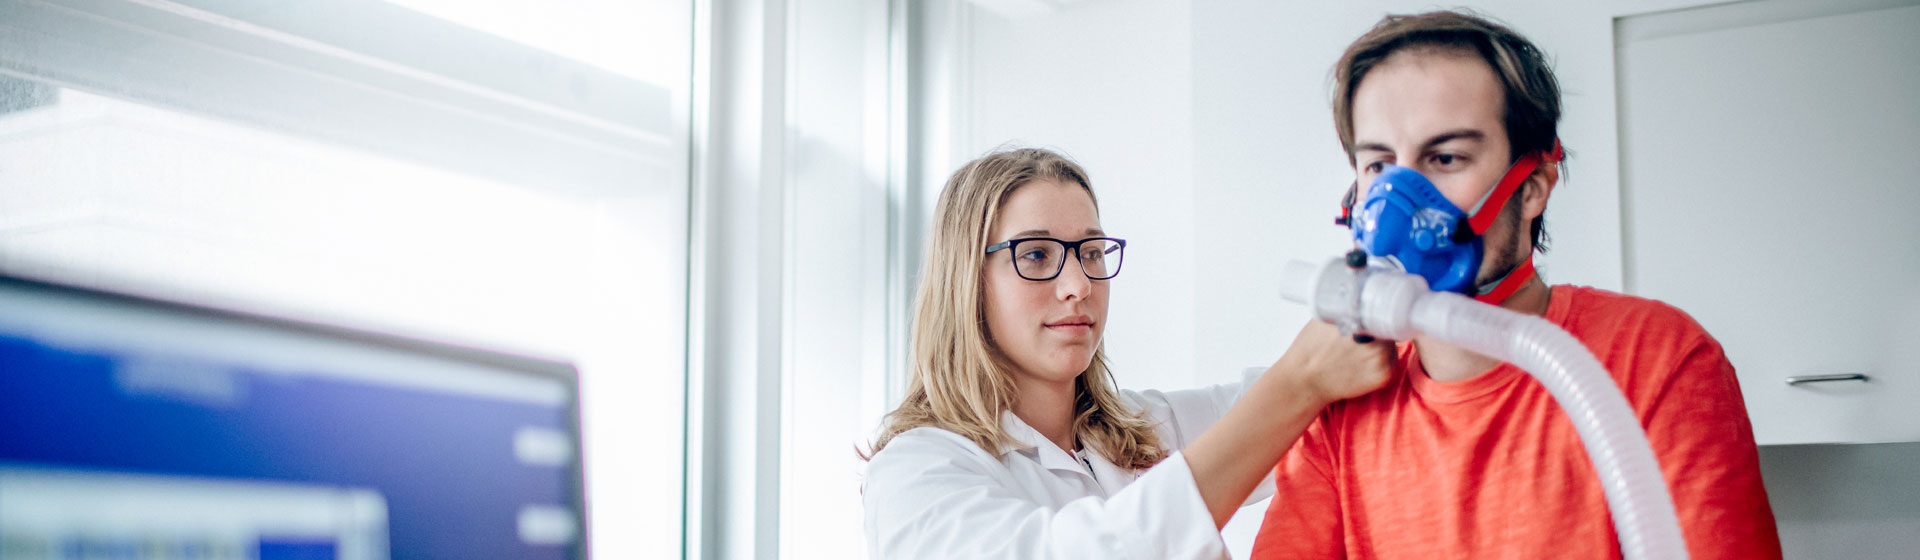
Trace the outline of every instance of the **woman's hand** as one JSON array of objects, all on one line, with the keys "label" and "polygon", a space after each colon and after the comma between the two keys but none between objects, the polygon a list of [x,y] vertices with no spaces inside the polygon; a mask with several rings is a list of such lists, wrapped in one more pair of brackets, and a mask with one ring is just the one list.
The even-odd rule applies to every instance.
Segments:
[{"label": "woman's hand", "polygon": [[1357,343],[1350,337],[1340,335],[1334,326],[1315,321],[1303,328],[1283,357],[1264,373],[1226,414],[1183,452],[1217,527],[1223,526],[1265,475],[1321,411],[1332,402],[1365,394],[1382,387],[1392,372],[1396,357],[1393,344],[1386,342]]},{"label": "woman's hand", "polygon": [[1310,321],[1299,333],[1289,348],[1266,374],[1282,376],[1294,390],[1302,391],[1320,406],[1366,394],[1383,386],[1396,367],[1396,350],[1391,342],[1379,341],[1364,343],[1355,342],[1351,337],[1341,335],[1333,325],[1318,321]]}]

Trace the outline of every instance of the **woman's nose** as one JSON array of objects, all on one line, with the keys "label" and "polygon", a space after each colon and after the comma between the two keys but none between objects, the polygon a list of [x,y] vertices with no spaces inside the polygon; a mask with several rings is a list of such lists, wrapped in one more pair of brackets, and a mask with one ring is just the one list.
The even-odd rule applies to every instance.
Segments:
[{"label": "woman's nose", "polygon": [[1085,299],[1091,290],[1092,281],[1087,275],[1077,260],[1069,259],[1065,267],[1055,279],[1055,286],[1058,297],[1063,300],[1070,300],[1076,298]]}]

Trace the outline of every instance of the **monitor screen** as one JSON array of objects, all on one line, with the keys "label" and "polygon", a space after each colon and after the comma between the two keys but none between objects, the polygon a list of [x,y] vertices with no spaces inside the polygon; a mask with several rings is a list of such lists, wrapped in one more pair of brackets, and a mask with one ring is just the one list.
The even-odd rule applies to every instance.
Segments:
[{"label": "monitor screen", "polygon": [[565,364],[360,332],[0,277],[0,559],[528,559],[587,557],[575,372]]}]

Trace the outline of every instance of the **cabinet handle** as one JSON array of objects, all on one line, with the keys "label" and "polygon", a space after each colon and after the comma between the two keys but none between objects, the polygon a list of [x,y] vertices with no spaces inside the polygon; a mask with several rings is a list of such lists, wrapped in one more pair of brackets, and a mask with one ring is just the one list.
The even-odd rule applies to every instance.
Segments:
[{"label": "cabinet handle", "polygon": [[1868,375],[1860,373],[1845,373],[1841,374],[1816,375],[1798,376],[1791,376],[1786,379],[1786,383],[1791,386],[1806,383],[1843,381],[1858,381],[1865,382],[1870,380]]}]

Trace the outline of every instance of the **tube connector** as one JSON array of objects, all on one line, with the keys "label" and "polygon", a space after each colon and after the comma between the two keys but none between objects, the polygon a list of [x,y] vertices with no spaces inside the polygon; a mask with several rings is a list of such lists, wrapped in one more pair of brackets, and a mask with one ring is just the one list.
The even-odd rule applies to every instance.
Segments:
[{"label": "tube connector", "polygon": [[1318,266],[1302,261],[1290,261],[1283,269],[1281,277],[1282,298],[1309,306],[1315,318],[1336,325],[1343,335],[1365,335],[1392,340],[1407,340],[1415,334],[1411,327],[1410,317],[1414,301],[1430,292],[1423,278],[1362,260],[1364,267],[1353,267],[1354,258],[1330,260]]}]

